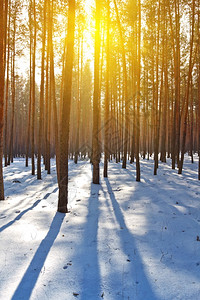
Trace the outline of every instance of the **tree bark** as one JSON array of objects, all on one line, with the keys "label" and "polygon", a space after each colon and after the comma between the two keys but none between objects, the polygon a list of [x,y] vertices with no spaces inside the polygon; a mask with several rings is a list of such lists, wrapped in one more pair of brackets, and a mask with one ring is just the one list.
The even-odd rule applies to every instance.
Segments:
[{"label": "tree bark", "polygon": [[30,140],[31,122],[31,118],[32,100],[32,14],[32,1],[30,1],[29,14],[29,30],[30,38],[29,36],[30,45],[29,45],[30,47],[29,52],[30,50],[29,59],[29,85],[30,83],[29,90],[29,103],[28,120],[27,132],[26,141],[26,159],[25,166],[28,167],[29,150],[30,144]]},{"label": "tree bark", "polygon": [[[7,51],[7,67],[6,74],[7,72],[6,81],[6,93],[5,98],[6,96],[5,103],[5,119],[4,140],[4,157],[5,161],[4,164],[6,168],[8,161],[8,142],[7,144],[8,136],[8,106],[9,88],[9,80],[10,58],[10,7],[9,9],[9,19],[8,23],[7,44],[8,44]],[[4,64],[5,66],[5,63]]]},{"label": "tree bark", "polygon": [[[1,34],[0,37],[0,200],[4,200],[4,193],[3,174],[3,167],[2,163],[3,157],[3,130],[4,110],[4,35]],[[1,29],[4,28],[3,15],[4,13],[3,0],[1,0],[0,3],[0,27]]]},{"label": "tree bark", "polygon": [[75,19],[75,0],[69,0],[68,20],[68,24],[66,48],[64,79],[63,101],[62,108],[61,133],[60,140],[60,161],[59,170],[60,174],[59,187],[58,212],[67,213],[68,209],[67,204],[68,206],[68,157],[69,135],[69,129],[70,113],[71,99],[72,77],[73,60],[74,44]]},{"label": "tree bark", "polygon": [[56,163],[57,173],[58,183],[59,181],[59,175],[60,177],[59,168],[59,147],[58,128],[58,118],[57,111],[56,98],[55,83],[54,64],[54,57],[53,40],[52,36],[53,32],[53,17],[54,5],[54,1],[52,0],[52,5],[50,23],[50,80],[51,92],[53,108],[53,113],[54,131],[55,143]]},{"label": "tree bark", "polygon": [[93,126],[92,147],[92,153],[93,173],[93,183],[95,184],[99,184],[99,88],[100,90],[99,81],[99,70],[100,48],[100,25],[101,5],[101,1],[97,0],[96,1],[96,8],[95,23],[96,21],[95,30],[95,49],[94,70],[94,85],[93,106]]},{"label": "tree bark", "polygon": [[125,121],[124,130],[123,153],[124,153],[123,158],[122,168],[126,168],[127,159],[128,141],[128,132],[129,114],[129,110],[128,91],[128,86],[127,73],[126,60],[126,56],[124,44],[124,40],[122,32],[121,22],[120,21],[118,9],[117,5],[116,0],[114,0],[114,4],[116,13],[118,29],[119,29],[121,43],[122,51],[123,72],[123,80],[124,84],[123,89],[124,87],[125,108]]},{"label": "tree bark", "polygon": [[159,128],[158,121],[159,123],[158,104],[158,99],[159,81],[159,77],[158,79],[159,71],[159,46],[160,28],[160,2],[159,0],[158,15],[158,25],[157,32],[156,51],[156,84],[155,103],[155,128],[154,147],[154,175],[157,175],[158,163],[158,156],[159,138]]},{"label": "tree bark", "polygon": [[9,146],[8,163],[10,166],[10,162],[13,162],[13,146],[14,130],[15,112],[15,73],[15,65],[16,47],[15,43],[16,35],[16,10],[14,11],[13,22],[13,43],[12,62],[11,80],[12,90],[12,101],[11,124],[10,137]]},{"label": "tree bark", "polygon": [[198,60],[199,58],[198,67],[198,153],[199,157],[198,168],[198,180],[200,180],[200,0],[198,0],[198,32]]},{"label": "tree bark", "polygon": [[31,131],[31,150],[32,168],[32,175],[35,175],[35,158],[34,160],[35,152],[35,112],[35,73],[36,55],[36,36],[37,32],[36,25],[36,13],[35,0],[33,0],[33,12],[34,36],[33,49],[32,68],[32,110]]},{"label": "tree bark", "polygon": [[188,107],[189,101],[190,84],[191,82],[192,70],[193,66],[192,61],[193,48],[194,34],[194,30],[195,12],[195,0],[193,0],[192,3],[192,27],[191,31],[190,48],[189,68],[188,75],[186,91],[184,107],[183,106],[182,125],[183,130],[182,133],[181,154],[181,159],[179,163],[179,165],[178,174],[182,174],[183,165],[185,149],[186,136],[187,126]]},{"label": "tree bark", "polygon": [[110,0],[107,0],[107,30],[106,49],[106,85],[105,104],[105,109],[104,128],[104,177],[108,177],[108,158],[109,154],[108,147],[108,138],[110,126],[109,117],[109,80],[110,58],[109,54],[110,50]]},{"label": "tree bark", "polygon": [[141,98],[140,91],[140,84],[141,66],[141,1],[139,0],[138,5],[138,15],[139,19],[138,24],[138,67],[137,90],[137,99],[136,124],[136,181],[139,182],[140,180],[140,167],[139,156],[140,138],[140,96]]},{"label": "tree bark", "polygon": [[43,134],[44,114],[44,70],[45,66],[44,65],[45,55],[45,51],[46,31],[46,1],[44,1],[43,12],[43,23],[42,42],[42,50],[41,69],[41,76],[40,95],[40,110],[39,119],[38,138],[38,148],[37,167],[37,180],[42,179],[41,174],[41,146]]}]

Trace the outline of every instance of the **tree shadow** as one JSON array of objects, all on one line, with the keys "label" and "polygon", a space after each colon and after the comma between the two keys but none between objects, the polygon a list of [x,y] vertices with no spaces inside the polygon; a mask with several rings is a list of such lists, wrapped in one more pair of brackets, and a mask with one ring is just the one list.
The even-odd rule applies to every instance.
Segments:
[{"label": "tree shadow", "polygon": [[17,215],[17,217],[11,221],[1,227],[0,228],[0,232],[4,231],[6,229],[12,225],[17,221],[21,219],[25,213],[26,214],[29,211],[36,207],[42,200],[43,199],[40,199],[38,200],[30,207],[26,209]]},{"label": "tree shadow", "polygon": [[48,254],[56,238],[57,237],[64,219],[63,214],[61,214],[57,212],[54,217],[48,232],[45,238],[43,239],[34,256],[22,279],[14,293],[14,294],[11,299],[13,300],[26,299],[30,299],[32,292],[37,281]]},{"label": "tree shadow", "polygon": [[129,262],[129,278],[133,281],[132,292],[130,296],[129,294],[129,299],[143,299],[154,300],[158,299],[154,292],[145,272],[143,262],[136,245],[135,240],[133,234],[129,230],[126,225],[123,214],[119,205],[112,190],[111,183],[110,185],[109,179],[105,178],[105,180],[109,195],[113,208],[116,219],[119,224],[121,229],[118,234],[120,239],[122,248],[124,253],[127,257],[127,261]]},{"label": "tree shadow", "polygon": [[[12,225],[17,221],[21,219],[23,216],[24,215],[29,211],[36,207],[42,200],[47,200],[47,198],[51,195],[53,194],[51,193],[56,193],[58,189],[58,187],[57,187],[50,193],[46,193],[43,198],[44,199],[40,199],[35,202],[34,203],[32,206],[24,210],[18,214],[16,218],[6,224],[1,227],[0,228],[0,232],[4,231],[4,230]],[[25,199],[24,197],[23,201]]]},{"label": "tree shadow", "polygon": [[[90,195],[89,200],[87,219],[86,223],[84,227],[84,232],[82,238],[83,243],[79,246],[79,250],[76,253],[76,258],[73,260],[77,262],[77,267],[82,273],[81,284],[80,299],[84,300],[89,299],[98,299],[100,295],[101,291],[101,282],[99,262],[98,255],[98,232],[99,214],[100,216],[99,207],[99,191],[103,188],[99,185],[91,184],[91,191]],[[81,265],[83,269],[80,270]]]}]

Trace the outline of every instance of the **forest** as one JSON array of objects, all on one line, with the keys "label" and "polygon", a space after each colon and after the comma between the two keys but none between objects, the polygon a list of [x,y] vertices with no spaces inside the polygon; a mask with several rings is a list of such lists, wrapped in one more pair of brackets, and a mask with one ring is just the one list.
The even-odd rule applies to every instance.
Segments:
[{"label": "forest", "polygon": [[[200,299],[200,289],[197,269],[200,259],[198,250],[200,213],[199,201],[200,158],[200,0],[67,0],[0,0],[0,201],[0,221],[7,222],[8,204],[13,208],[9,223],[0,224],[0,234],[6,229],[12,234],[13,223],[20,224],[25,217],[24,226],[40,226],[36,229],[26,227],[31,236],[38,231],[44,232],[45,221],[41,219],[42,225],[35,223],[34,218],[47,207],[49,211],[47,218],[47,235],[39,238],[35,254],[21,279],[17,285],[17,274],[11,289],[12,295],[2,288],[0,299],[42,299],[71,299],[94,300],[102,298],[111,300],[122,299],[170,299]],[[93,265],[88,272],[83,271],[84,284],[75,291],[70,290],[78,279],[78,274],[73,273],[74,284],[69,284],[65,295],[51,287],[48,296],[40,287],[33,293],[47,256],[60,233],[60,228],[69,222],[72,229],[71,234],[65,227],[63,236],[68,235],[73,241],[73,232],[85,240],[80,248],[80,253],[85,260],[84,271],[90,264],[90,257]],[[113,243],[120,237],[121,246],[116,244],[115,249],[122,249],[127,262],[133,263],[130,256],[140,252],[131,226],[138,226],[138,236],[148,232],[147,243],[153,247],[154,234],[159,245],[163,243],[163,250],[156,246],[159,253],[158,265],[172,263],[172,257],[182,257],[183,261],[171,276],[174,284],[167,295],[169,283],[154,278],[151,284],[144,266],[148,249],[142,240],[141,253],[134,267],[117,271],[113,261],[109,270],[98,261],[97,253],[103,252],[110,243],[106,238],[106,229],[103,225],[103,215],[109,230],[115,223]],[[181,233],[190,228],[184,243],[191,243],[191,248],[181,254],[176,253],[176,247],[166,248],[176,240],[180,249],[183,245],[183,239],[175,229],[180,228]],[[175,274],[186,262],[189,256],[195,266],[186,268],[187,275],[180,277],[179,284]],[[192,279],[191,286],[180,292],[180,286],[185,284],[187,277]],[[22,225],[16,231],[17,236],[28,235]],[[139,209],[140,213],[150,228],[144,231],[144,223],[135,211]],[[110,251],[107,258],[109,263],[116,250]],[[14,260],[24,251],[22,243]],[[156,266],[149,259],[148,266],[152,271]],[[78,230],[79,223],[85,229],[82,236]],[[62,269],[68,269],[73,264],[70,260]],[[0,246],[0,257],[4,256],[5,248]],[[30,217],[30,224],[26,215],[34,211],[34,216]],[[164,232],[170,229],[169,237],[163,238]],[[115,271],[121,279],[109,275]],[[190,224],[184,219],[186,215],[192,220]],[[2,277],[2,282],[6,281],[6,269]],[[61,252],[70,246],[64,243]],[[92,218],[91,224],[80,217],[88,219]],[[161,278],[164,267],[158,270]],[[76,222],[72,220],[74,216],[81,219]],[[33,265],[38,271],[32,275]],[[99,240],[96,246],[92,244],[94,240]],[[80,258],[76,253],[76,265]],[[112,222],[109,213],[114,214]],[[26,205],[21,207],[24,198]],[[165,274],[168,281],[171,275]],[[121,253],[119,265],[123,259]],[[144,283],[140,289],[140,280]],[[115,293],[119,285],[121,290]],[[57,275],[57,282],[62,279]],[[117,232],[123,230],[123,234]]]}]

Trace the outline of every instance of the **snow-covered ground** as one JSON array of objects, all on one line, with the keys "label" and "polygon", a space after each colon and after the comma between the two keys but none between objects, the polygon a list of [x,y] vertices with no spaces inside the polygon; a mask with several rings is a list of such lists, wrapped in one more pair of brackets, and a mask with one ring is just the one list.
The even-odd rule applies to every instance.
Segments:
[{"label": "snow-covered ground", "polygon": [[153,176],[153,161],[141,160],[141,183],[135,182],[135,165],[128,164],[127,169],[122,169],[120,165],[113,162],[109,163],[109,179],[102,178],[103,167],[101,163],[101,185],[91,185],[91,165],[86,161],[80,161],[76,166],[73,162],[69,163],[70,168],[69,201],[70,213],[64,215],[56,212],[58,193],[56,178],[55,161],[52,161],[52,175],[47,175],[43,170],[43,181],[38,181],[31,174],[31,167],[24,168],[24,160],[18,159],[10,166],[4,169],[6,201],[0,201],[0,300],[34,299],[71,300],[75,299],[88,300],[104,299],[109,300],[127,299],[132,300],[149,300],[200,299],[200,183],[197,179],[197,156],[195,156],[195,163],[191,165],[189,156],[185,161],[183,175],[178,175],[176,170],[171,169],[170,163],[159,165],[158,176]]}]

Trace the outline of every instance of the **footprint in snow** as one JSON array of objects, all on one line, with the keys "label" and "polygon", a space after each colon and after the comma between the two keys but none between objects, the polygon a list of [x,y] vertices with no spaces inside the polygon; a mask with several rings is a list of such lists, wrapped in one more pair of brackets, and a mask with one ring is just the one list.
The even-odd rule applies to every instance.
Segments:
[{"label": "footprint in snow", "polygon": [[72,263],[71,261],[64,266],[63,267],[64,271],[65,270],[70,266],[73,264]]},{"label": "footprint in snow", "polygon": [[6,216],[2,216],[4,215],[0,216],[0,219],[2,219],[6,218]]},{"label": "footprint in snow", "polygon": [[80,293],[77,293],[73,292],[73,296],[77,297],[79,294]]},{"label": "footprint in snow", "polygon": [[13,183],[21,183],[21,181],[17,180],[13,180]]},{"label": "footprint in snow", "polygon": [[119,187],[118,186],[115,190],[114,188],[114,191],[119,191],[123,190]]}]

